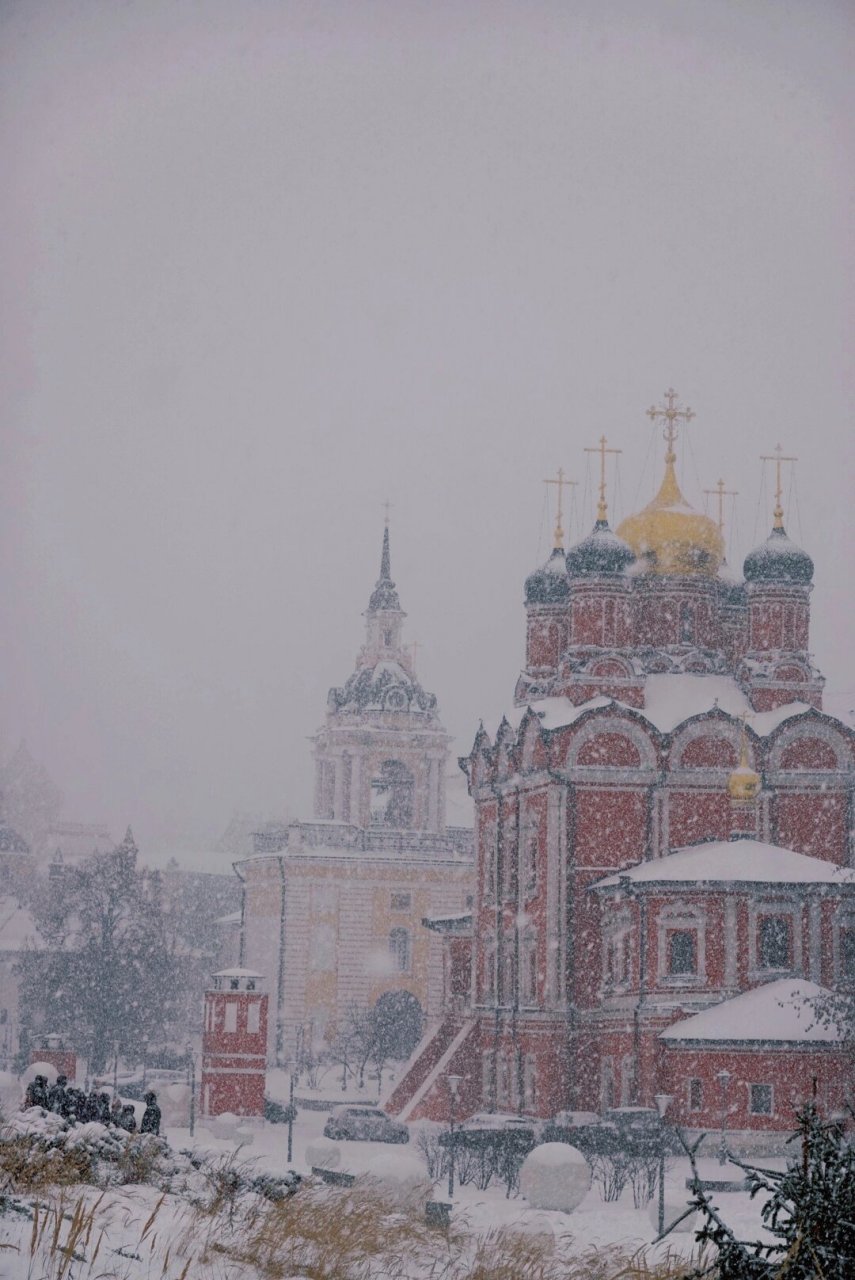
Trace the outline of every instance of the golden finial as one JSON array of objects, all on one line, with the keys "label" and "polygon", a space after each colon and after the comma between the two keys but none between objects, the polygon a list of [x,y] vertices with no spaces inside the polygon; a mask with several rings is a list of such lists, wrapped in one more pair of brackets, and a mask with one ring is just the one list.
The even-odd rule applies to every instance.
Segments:
[{"label": "golden finial", "polygon": [[718,524],[719,530],[723,536],[724,530],[724,500],[725,496],[738,496],[738,491],[731,491],[726,489],[724,480],[719,478],[714,489],[704,489],[705,495],[717,496],[718,502]]},{"label": "golden finial", "polygon": [[578,483],[566,478],[563,469],[559,467],[556,479],[545,479],[544,483],[548,485],[558,485],[558,498],[556,522],[554,534],[554,550],[564,550],[564,533],[562,525],[563,503],[563,488],[574,486]]},{"label": "golden finial", "polygon": [[783,530],[784,526],[783,519],[781,471],[781,464],[785,462],[795,463],[799,458],[782,454],[782,446],[778,444],[773,455],[761,455],[761,460],[774,462],[776,466],[776,478],[774,520],[774,528]]},{"label": "golden finial", "polygon": [[760,776],[751,766],[748,753],[747,724],[749,714],[746,710],[738,716],[741,722],[739,756],[739,764],[731,773],[728,780],[728,790],[731,800],[737,803],[749,803],[755,800],[760,790],[761,784]]},{"label": "golden finial", "polygon": [[606,454],[620,455],[623,451],[619,449],[606,447],[607,439],[603,434],[597,447],[585,447],[585,453],[600,453],[600,469],[599,498],[597,516],[598,523],[607,521],[606,484],[605,480]]}]

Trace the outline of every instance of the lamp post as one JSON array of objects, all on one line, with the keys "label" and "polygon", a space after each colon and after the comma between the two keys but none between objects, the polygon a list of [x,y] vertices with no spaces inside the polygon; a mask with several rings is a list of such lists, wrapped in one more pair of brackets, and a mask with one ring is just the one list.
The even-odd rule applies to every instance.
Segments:
[{"label": "lamp post", "polygon": [[118,1066],[119,1044],[118,1040],[116,1040],[113,1047],[114,1051],[113,1087],[114,1098],[118,1098]]},{"label": "lamp post", "polygon": [[288,1132],[287,1145],[287,1162],[290,1164],[292,1160],[293,1140],[294,1104],[295,1082],[295,1071],[296,1065],[295,1061],[292,1057],[287,1064],[290,1078],[289,1085]]},{"label": "lamp post", "polygon": [[195,1126],[195,1055],[192,1044],[188,1043],[186,1049],[188,1060],[188,1064],[190,1084],[189,1128],[190,1137],[194,1136]]},{"label": "lamp post", "polygon": [[726,1069],[722,1069],[716,1075],[716,1079],[719,1085],[721,1093],[721,1131],[719,1151],[719,1165],[724,1166],[727,1161],[726,1126],[728,1110],[728,1089],[732,1074]]},{"label": "lamp post", "polygon": [[663,1236],[665,1223],[665,1135],[664,1122],[666,1113],[673,1099],[673,1095],[663,1094],[657,1094],[654,1098],[660,1121],[659,1144],[659,1188],[658,1211],[658,1233],[659,1237]]},{"label": "lamp post", "polygon": [[454,1131],[455,1113],[455,1107],[463,1077],[458,1075],[450,1074],[447,1078],[450,1095],[450,1119],[449,1142],[449,1165],[448,1192],[449,1200],[453,1199],[454,1189],[455,1159]]},{"label": "lamp post", "polygon": [[142,1050],[142,1087],[145,1091],[147,1076],[147,1064],[149,1041],[149,1036],[143,1035],[141,1044]]}]

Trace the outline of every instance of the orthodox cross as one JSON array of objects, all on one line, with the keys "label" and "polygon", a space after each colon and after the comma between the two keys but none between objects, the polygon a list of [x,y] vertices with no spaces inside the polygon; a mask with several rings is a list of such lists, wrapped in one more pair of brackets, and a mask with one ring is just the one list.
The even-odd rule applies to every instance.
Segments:
[{"label": "orthodox cross", "polygon": [[774,462],[776,467],[775,507],[774,512],[774,528],[783,530],[784,526],[783,519],[781,472],[781,464],[785,462],[795,463],[799,460],[796,456],[783,455],[782,446],[778,444],[773,455],[761,455],[761,460]]},{"label": "orthodox cross", "polygon": [[738,491],[732,491],[726,490],[724,481],[719,478],[714,489],[704,489],[705,494],[718,497],[718,524],[719,530],[723,535],[724,529],[724,498],[727,496],[738,496]]},{"label": "orthodox cross", "polygon": [[389,525],[389,514],[394,504],[387,500],[383,503],[384,513],[384,522],[386,527],[390,526]]},{"label": "orthodox cross", "polygon": [[607,438],[603,434],[597,447],[585,447],[585,453],[600,453],[600,469],[599,498],[597,516],[598,523],[605,522],[607,518],[606,489],[605,477],[606,463],[606,454],[618,455],[622,453],[622,449],[606,448]]},{"label": "orthodox cross", "polygon": [[682,409],[676,408],[678,394],[673,388],[669,388],[663,395],[667,405],[658,407],[652,406],[647,411],[647,415],[654,423],[661,418],[665,423],[663,434],[668,446],[666,461],[675,462],[674,446],[677,436],[677,424],[680,419],[687,424],[696,414],[687,406]]},{"label": "orthodox cross", "polygon": [[416,640],[413,640],[408,647],[411,664],[415,672],[418,651],[421,647],[420,643]]},{"label": "orthodox cross", "polygon": [[558,499],[556,523],[554,534],[554,548],[563,550],[564,542],[564,533],[562,525],[563,503],[563,488],[575,486],[577,482],[566,478],[563,469],[559,467],[556,479],[545,479],[544,483],[548,485],[556,485],[558,489]]}]

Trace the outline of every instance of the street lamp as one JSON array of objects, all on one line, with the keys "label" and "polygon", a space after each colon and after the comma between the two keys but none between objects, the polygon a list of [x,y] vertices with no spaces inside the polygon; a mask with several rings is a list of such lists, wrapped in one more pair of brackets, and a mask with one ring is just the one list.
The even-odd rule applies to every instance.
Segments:
[{"label": "street lamp", "polygon": [[665,1137],[664,1122],[666,1113],[673,1099],[673,1095],[663,1094],[656,1094],[654,1100],[660,1120],[659,1147],[659,1189],[658,1212],[658,1233],[659,1237],[663,1236],[665,1223],[665,1193],[664,1189],[665,1175]]},{"label": "street lamp", "polygon": [[149,1041],[149,1037],[144,1035],[141,1042],[142,1052],[142,1087],[145,1091],[147,1076],[147,1064]]},{"label": "street lamp", "polygon": [[722,1069],[716,1075],[716,1079],[719,1085],[721,1093],[721,1131],[719,1151],[719,1165],[724,1166],[727,1162],[726,1125],[728,1110],[728,1087],[733,1075],[726,1069]]},{"label": "street lamp", "polygon": [[113,1092],[114,1098],[118,1098],[118,1068],[119,1040],[114,1040],[114,1047]]},{"label": "street lamp", "polygon": [[290,1058],[287,1064],[290,1078],[289,1085],[288,1132],[287,1147],[287,1162],[290,1164],[292,1160],[293,1142],[293,1125],[295,1113],[294,1105],[295,1083],[295,1075],[296,1063],[294,1059]]},{"label": "street lamp", "polygon": [[450,1094],[450,1120],[449,1143],[449,1163],[448,1194],[450,1201],[453,1197],[454,1191],[455,1156],[454,1133],[455,1107],[463,1077],[459,1075],[450,1074],[447,1078]]},{"label": "street lamp", "polygon": [[194,1136],[195,1124],[195,1055],[192,1044],[188,1043],[185,1050],[187,1054],[190,1085],[189,1128],[190,1137]]}]

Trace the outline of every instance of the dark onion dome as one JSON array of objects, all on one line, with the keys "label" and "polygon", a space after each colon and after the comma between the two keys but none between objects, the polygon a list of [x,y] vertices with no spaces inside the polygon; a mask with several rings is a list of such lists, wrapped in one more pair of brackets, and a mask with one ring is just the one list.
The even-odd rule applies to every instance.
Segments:
[{"label": "dark onion dome", "polygon": [[565,554],[562,547],[556,547],[544,565],[527,577],[525,584],[525,600],[527,604],[561,604],[569,599],[569,584],[567,578]]},{"label": "dark onion dome", "polygon": [[566,561],[568,574],[571,578],[623,574],[635,561],[636,557],[629,544],[615,534],[605,519],[598,519],[591,533],[568,551]]},{"label": "dark onion dome", "polygon": [[775,582],[805,584],[811,582],[815,566],[810,556],[787,537],[782,525],[773,529],[768,539],[748,554],[744,562],[743,571],[746,582]]}]

